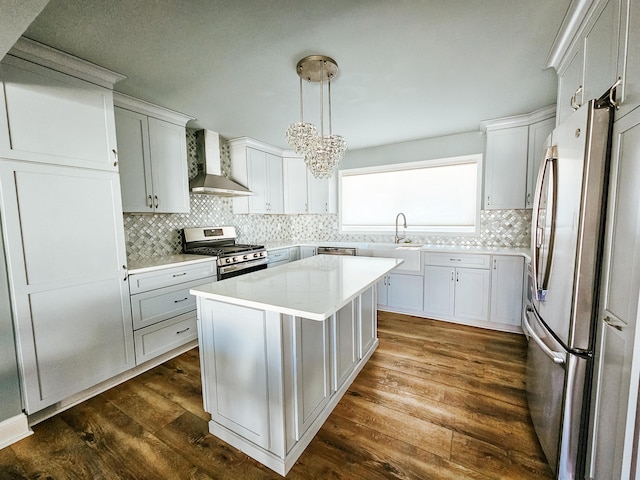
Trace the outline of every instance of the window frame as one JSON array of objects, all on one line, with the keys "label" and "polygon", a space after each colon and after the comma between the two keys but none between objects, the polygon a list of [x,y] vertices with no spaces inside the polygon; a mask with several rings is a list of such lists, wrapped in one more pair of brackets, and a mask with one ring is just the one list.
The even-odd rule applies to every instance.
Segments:
[{"label": "window frame", "polygon": [[411,226],[411,219],[408,218],[408,228],[401,230],[407,234],[420,234],[432,236],[478,236],[480,232],[480,221],[482,205],[483,171],[483,153],[425,160],[413,162],[397,163],[349,169],[338,170],[338,228],[340,234],[354,235],[361,234],[370,234],[386,235],[395,233],[394,217],[389,219],[390,224],[375,228],[345,228],[343,224],[343,177],[348,176],[399,171],[475,163],[477,170],[474,221],[473,227],[457,226],[450,226],[428,227],[420,225]]}]

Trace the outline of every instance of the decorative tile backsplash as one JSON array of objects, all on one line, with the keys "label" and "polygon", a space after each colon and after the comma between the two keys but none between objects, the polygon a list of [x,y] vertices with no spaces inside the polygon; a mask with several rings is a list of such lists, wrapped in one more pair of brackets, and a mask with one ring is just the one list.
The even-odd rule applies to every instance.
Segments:
[{"label": "decorative tile backsplash", "polygon": [[[189,214],[124,214],[127,253],[130,262],[161,255],[175,254],[181,252],[180,229],[185,227],[230,225],[236,227],[239,243],[262,243],[293,240],[303,242],[347,241],[352,242],[393,242],[393,235],[343,235],[338,232],[338,214],[270,215],[233,215],[231,198],[206,195],[190,194],[191,210]],[[506,247],[525,248],[529,247],[529,236],[531,220],[531,210],[489,210],[481,212],[480,236],[406,236],[414,243],[443,245]],[[197,163],[195,131],[187,129],[187,140],[189,179],[197,175]],[[222,175],[230,177],[230,160],[228,143],[221,138]]]}]

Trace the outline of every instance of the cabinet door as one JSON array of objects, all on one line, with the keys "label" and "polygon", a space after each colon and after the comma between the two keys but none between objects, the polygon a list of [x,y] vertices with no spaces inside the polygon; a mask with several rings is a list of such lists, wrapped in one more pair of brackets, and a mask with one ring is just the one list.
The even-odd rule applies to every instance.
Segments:
[{"label": "cabinet door", "polygon": [[329,179],[319,179],[314,177],[311,173],[307,171],[308,198],[309,208],[309,213],[321,214],[329,212]]},{"label": "cabinet door", "polygon": [[584,99],[587,100],[600,97],[618,80],[618,53],[620,26],[620,0],[608,0],[585,38],[584,77]]},{"label": "cabinet door", "polygon": [[538,122],[529,126],[528,152],[527,167],[527,182],[525,204],[525,208],[532,208],[537,178],[539,171],[541,161],[545,150],[548,145],[547,140],[550,140],[549,136],[555,126],[555,117]]},{"label": "cabinet door", "polygon": [[149,152],[148,123],[147,116],[124,109],[115,106],[116,135],[117,133],[123,212],[153,212],[153,193],[151,169],[151,162]]},{"label": "cabinet door", "polygon": [[268,166],[268,213],[275,214],[280,214],[284,213],[284,199],[283,176],[283,170],[282,157],[271,154],[266,155]]},{"label": "cabinet door", "polygon": [[444,316],[452,316],[454,313],[454,307],[455,269],[450,267],[426,265],[424,268],[424,311],[428,314],[432,314],[437,317]]},{"label": "cabinet door", "polygon": [[423,276],[419,275],[391,274],[388,277],[388,306],[411,310],[422,310],[423,306]]},{"label": "cabinet door", "polygon": [[372,287],[361,294],[359,304],[360,311],[359,314],[359,336],[360,340],[359,355],[359,359],[363,358],[369,351],[373,345],[377,337],[377,331],[376,288]]},{"label": "cabinet door", "polygon": [[487,135],[485,189],[485,209],[520,209],[525,207],[528,143],[528,126],[523,126],[489,131]]},{"label": "cabinet door", "polygon": [[[637,2],[629,1],[625,0],[623,3],[622,14],[623,21],[621,27],[618,68],[624,81],[623,90],[623,102],[616,114],[616,118],[620,118],[636,108],[640,103],[640,51],[637,47],[640,43],[640,9]],[[616,96],[620,101],[620,91]]]},{"label": "cabinet door", "polygon": [[118,374],[134,366],[133,335],[126,269],[126,258],[118,174],[93,170],[4,161],[0,163],[0,185],[3,225],[7,241],[8,264],[15,300],[17,334],[20,347],[20,361],[26,394],[25,401],[27,413],[33,413]]},{"label": "cabinet door", "polygon": [[569,116],[573,113],[572,102],[582,105],[583,99],[588,99],[582,90],[584,77],[583,73],[584,69],[584,43],[581,42],[571,56],[566,66],[559,72],[558,83],[558,100],[556,112],[556,123],[560,124]]},{"label": "cabinet door", "polygon": [[[605,247],[603,306],[604,310],[600,316],[598,349],[595,356],[600,362],[596,402],[594,413],[596,428],[592,457],[597,461],[596,472],[603,474],[593,478],[628,478],[633,449],[634,424],[638,391],[638,370],[631,370],[632,362],[637,361],[637,331],[638,303],[640,287],[640,263],[636,260],[640,253],[640,164],[637,160],[640,156],[640,110],[637,109],[615,123],[613,133],[611,176],[608,220]],[[613,326],[604,321],[608,317]]]},{"label": "cabinet door", "polygon": [[338,311],[333,317],[333,360],[334,372],[333,376],[334,382],[332,391],[336,391],[342,386],[354,369],[358,361],[357,320],[354,302],[350,302]]},{"label": "cabinet door", "polygon": [[0,157],[112,171],[117,172],[117,163],[112,91],[46,68],[7,55],[0,66],[0,78],[2,85],[0,93]]},{"label": "cabinet door", "polygon": [[316,247],[312,246],[300,246],[300,258],[302,259],[310,257],[316,255]]},{"label": "cabinet door", "polygon": [[293,363],[296,390],[295,397],[297,416],[297,429],[295,440],[299,440],[317,417],[329,400],[331,395],[330,325],[328,321],[317,321],[296,317],[294,321],[295,331],[293,337],[295,344],[296,359]]},{"label": "cabinet door", "polygon": [[268,213],[268,204],[269,200],[268,191],[269,186],[268,181],[268,166],[266,153],[252,148],[247,148],[247,168],[249,180],[248,184],[248,188],[252,191],[253,195],[248,197],[250,204],[250,213]]},{"label": "cabinet door", "polygon": [[159,213],[189,213],[190,209],[188,188],[188,177],[186,153],[186,141],[185,128],[168,122],[149,117],[148,121],[149,127],[149,149],[152,165],[154,212]]},{"label": "cabinet door", "polygon": [[493,255],[493,265],[491,273],[491,315],[490,320],[494,322],[518,326],[521,325],[522,315],[523,288],[524,276],[524,263],[523,258],[516,256],[507,256]]},{"label": "cabinet door", "polygon": [[462,268],[458,268],[455,273],[456,277],[455,284],[455,305],[454,312],[456,317],[466,318],[480,320],[488,320],[489,316],[490,275],[490,270]]},{"label": "cabinet door", "polygon": [[283,162],[284,190],[285,202],[284,213],[289,214],[300,214],[308,212],[307,189],[307,169],[303,159],[295,157],[284,157]]}]

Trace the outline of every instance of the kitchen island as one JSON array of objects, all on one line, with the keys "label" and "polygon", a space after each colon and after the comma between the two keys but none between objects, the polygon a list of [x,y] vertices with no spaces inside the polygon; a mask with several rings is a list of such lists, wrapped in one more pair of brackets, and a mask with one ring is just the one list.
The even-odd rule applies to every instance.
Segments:
[{"label": "kitchen island", "polygon": [[321,427],[377,346],[376,283],[403,261],[399,259],[319,255],[270,269],[203,285],[190,291],[197,297],[198,324],[204,407],[211,415],[210,432],[282,475],[286,474]]}]

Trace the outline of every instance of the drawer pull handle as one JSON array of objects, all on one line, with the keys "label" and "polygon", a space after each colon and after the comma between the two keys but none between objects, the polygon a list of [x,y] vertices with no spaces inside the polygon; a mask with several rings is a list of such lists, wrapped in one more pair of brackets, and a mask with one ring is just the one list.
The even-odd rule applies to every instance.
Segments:
[{"label": "drawer pull handle", "polygon": [[459,258],[450,258],[450,261],[459,262],[463,260]]},{"label": "drawer pull handle", "polygon": [[177,335],[187,332],[189,329],[190,331],[190,327],[188,327],[184,329],[176,332]]},{"label": "drawer pull handle", "polygon": [[188,297],[185,297],[185,298],[178,300],[174,300],[174,303],[180,303],[188,300]]},{"label": "drawer pull handle", "polygon": [[182,272],[184,273],[174,274],[171,276],[175,278],[176,277],[178,277],[183,276],[187,274],[187,272]]}]

